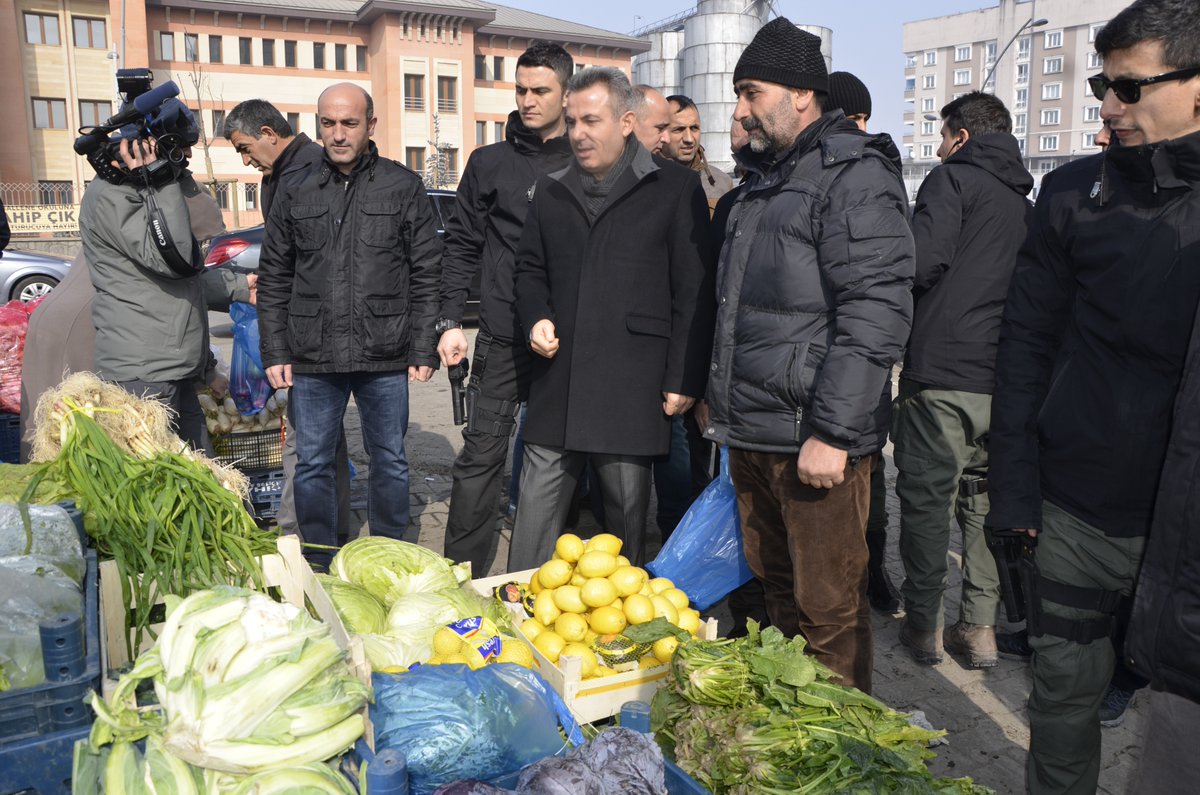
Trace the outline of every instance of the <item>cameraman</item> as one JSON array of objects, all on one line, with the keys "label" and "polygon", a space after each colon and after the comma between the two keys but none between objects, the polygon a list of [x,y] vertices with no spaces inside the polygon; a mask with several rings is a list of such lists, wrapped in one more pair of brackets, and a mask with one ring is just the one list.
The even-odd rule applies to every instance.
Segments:
[{"label": "cameraman", "polygon": [[[193,382],[203,376],[208,359],[208,326],[201,264],[192,231],[183,182],[193,182],[179,159],[190,156],[195,126],[190,113],[181,108],[180,126],[187,128],[181,136],[186,145],[161,162],[155,137],[122,140],[112,166],[129,176],[119,183],[101,177],[92,181],[85,192],[80,209],[80,227],[84,253],[96,294],[91,314],[96,331],[96,369],[99,375],[136,395],[157,398],[173,410],[176,433],[194,448],[204,449],[205,425]],[[157,206],[156,223],[166,227],[174,252],[156,243],[150,206]]]}]

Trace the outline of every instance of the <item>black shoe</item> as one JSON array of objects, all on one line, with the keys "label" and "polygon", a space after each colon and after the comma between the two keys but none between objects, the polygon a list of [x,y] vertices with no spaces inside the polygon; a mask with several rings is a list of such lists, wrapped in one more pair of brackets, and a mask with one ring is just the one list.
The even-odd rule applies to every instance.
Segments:
[{"label": "black shoe", "polygon": [[1110,684],[1101,703],[1099,711],[1100,723],[1102,727],[1111,728],[1117,727],[1123,722],[1125,714],[1136,694],[1136,690],[1126,690]]},{"label": "black shoe", "polygon": [[1011,659],[1028,661],[1032,656],[1032,650],[1028,642],[1028,634],[1026,630],[1022,630],[1012,633],[996,632],[996,645],[1000,657]]},{"label": "black shoe", "polygon": [[900,595],[883,566],[869,568],[868,589],[867,593],[869,603],[873,609],[883,614],[892,615],[900,612],[902,604]]}]

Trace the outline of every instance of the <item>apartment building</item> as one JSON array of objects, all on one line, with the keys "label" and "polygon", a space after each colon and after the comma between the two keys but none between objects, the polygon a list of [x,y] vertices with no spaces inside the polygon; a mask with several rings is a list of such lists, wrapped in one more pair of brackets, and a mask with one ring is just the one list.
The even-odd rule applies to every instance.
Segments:
[{"label": "apartment building", "polygon": [[1105,22],[1128,4],[1126,0],[1001,0],[997,6],[904,24],[903,45],[906,60],[904,94],[906,102],[902,151],[905,156],[905,180],[913,196],[927,172],[939,163],[936,154],[940,141],[940,107],[972,90],[986,90],[1002,99],[1013,115],[1013,130],[1034,179],[1040,183],[1040,176],[1073,158],[1099,152],[1094,140],[1101,124],[1100,105],[1087,88],[1085,78],[1100,71],[1102,64],[1094,49],[1094,38]]},{"label": "apartment building", "polygon": [[[221,135],[226,112],[244,99],[259,97],[275,103],[297,130],[317,139],[316,98],[323,88],[339,80],[357,83],[373,95],[378,122],[374,138],[383,154],[423,173],[437,146],[444,187],[452,187],[473,148],[503,140],[505,119],[513,108],[514,77],[518,55],[537,38],[559,42],[574,56],[577,66],[614,66],[629,73],[633,56],[648,49],[647,41],[480,0],[67,0],[0,0],[0,107],[0,181],[8,204],[77,204],[82,186],[93,177],[90,166],[71,149],[78,128],[106,120],[116,109],[116,68],[149,66],[157,81],[174,80],[201,122],[207,143],[194,150],[191,166],[199,178],[221,182],[219,197],[231,226],[259,223],[258,173],[248,168]],[[14,196],[14,185],[28,186],[25,196]]]}]

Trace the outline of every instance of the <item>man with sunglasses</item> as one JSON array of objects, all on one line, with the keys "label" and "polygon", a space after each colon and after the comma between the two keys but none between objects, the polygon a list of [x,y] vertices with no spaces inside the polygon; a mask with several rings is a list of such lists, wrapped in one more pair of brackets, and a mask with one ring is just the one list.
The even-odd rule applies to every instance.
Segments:
[{"label": "man with sunglasses", "polygon": [[[1190,490],[1190,478],[1160,479],[1200,290],[1200,67],[1200,5],[1182,0],[1139,0],[1112,19],[1095,39],[1105,70],[1090,82],[1118,147],[1060,168],[1044,179],[1028,238],[1020,252],[1007,301],[997,358],[990,445],[990,528],[1014,532],[1026,542],[1025,586],[1034,685],[1028,704],[1031,732],[1027,782],[1030,793],[1091,793],[1097,789],[1100,761],[1099,709],[1115,663],[1109,635],[1137,580],[1157,495]],[[1198,599],[1195,580],[1173,579],[1166,568],[1139,582],[1139,600],[1154,595],[1161,610],[1151,659],[1132,659],[1152,674],[1155,686],[1194,697],[1200,692],[1196,668],[1197,630],[1179,618]],[[1189,525],[1155,515],[1154,542],[1181,547]]]}]

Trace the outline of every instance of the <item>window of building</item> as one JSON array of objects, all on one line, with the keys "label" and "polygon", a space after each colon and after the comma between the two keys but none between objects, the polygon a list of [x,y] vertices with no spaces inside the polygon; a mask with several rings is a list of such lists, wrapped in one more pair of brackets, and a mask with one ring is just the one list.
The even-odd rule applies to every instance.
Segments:
[{"label": "window of building", "polygon": [[297,64],[297,58],[296,54],[297,48],[297,42],[293,40],[284,40],[284,65],[288,68],[294,68]]},{"label": "window of building", "polygon": [[262,39],[262,64],[265,66],[275,66],[275,39]]},{"label": "window of building", "polygon": [[1084,107],[1084,120],[1087,122],[1097,122],[1101,121],[1100,111],[1102,107],[1099,105],[1090,105]]},{"label": "window of building", "polygon": [[298,134],[300,131],[299,127],[300,123],[300,114],[296,112],[287,112],[286,117],[289,125],[292,129],[293,135]]},{"label": "window of building", "polygon": [[222,45],[223,41],[222,37],[218,35],[209,35],[208,39],[209,55],[209,62],[217,64],[223,63]]},{"label": "window of building", "polygon": [[438,111],[444,113],[457,113],[458,108],[457,101],[457,81],[455,77],[439,76],[437,81],[438,83]]},{"label": "window of building", "polygon": [[174,35],[169,32],[159,32],[159,48],[161,61],[174,61]]},{"label": "window of building", "polygon": [[1103,57],[1097,52],[1093,51],[1088,53],[1088,69],[1103,69]]},{"label": "window of building", "polygon": [[969,85],[971,82],[971,69],[963,69],[961,70],[955,70],[954,75],[954,85],[958,86],[965,85]]},{"label": "window of building", "polygon": [[955,61],[957,62],[966,61],[971,59],[972,51],[971,45],[957,46],[955,52]]},{"label": "window of building", "polygon": [[313,42],[313,61],[314,69],[325,69],[325,44],[321,42]]},{"label": "window of building", "polygon": [[475,80],[480,81],[487,80],[487,69],[486,56],[477,54],[474,60]]},{"label": "window of building", "polygon": [[505,123],[501,121],[494,122],[494,141],[499,142],[505,140]]},{"label": "window of building", "polygon": [[931,112],[935,110],[935,102],[934,98],[930,97],[922,98],[922,104],[921,108],[922,112]]},{"label": "window of building", "polygon": [[194,63],[199,61],[199,38],[198,34],[192,34],[184,33],[185,57],[185,61]]},{"label": "window of building", "polygon": [[1014,114],[1013,135],[1021,135],[1025,132],[1027,124],[1027,114],[1023,113]]},{"label": "window of building", "polygon": [[361,72],[367,72],[367,47],[363,45],[356,45],[356,71]]},{"label": "window of building", "polygon": [[1019,63],[1016,67],[1016,83],[1020,84],[1029,82],[1029,63]]},{"label": "window of building", "polygon": [[98,19],[82,17],[73,17],[74,43],[77,48],[107,49],[106,23],[104,19]]},{"label": "window of building", "polygon": [[1056,133],[1051,135],[1042,135],[1039,139],[1039,145],[1040,151],[1057,151],[1059,144],[1059,137]]},{"label": "window of building", "polygon": [[1044,49],[1058,48],[1062,46],[1063,35],[1061,30],[1056,31],[1048,31],[1044,33]]},{"label": "window of building", "polygon": [[1017,52],[1017,59],[1027,59],[1030,57],[1031,49],[1031,37],[1023,37],[1018,41]]},{"label": "window of building", "polygon": [[917,58],[915,54],[907,54],[905,57],[905,69],[915,68],[917,64]]},{"label": "window of building", "polygon": [[334,69],[341,71],[345,71],[347,67],[346,59],[347,49],[345,44],[335,44],[335,62]]},{"label": "window of building", "polygon": [[98,126],[108,119],[111,114],[111,103],[106,100],[79,100],[80,127],[87,127]]},{"label": "window of building", "polygon": [[904,91],[909,92],[915,90],[915,77],[907,77],[905,80],[905,86]]},{"label": "window of building", "polygon": [[34,120],[34,127],[38,129],[66,129],[67,125],[65,109],[65,100],[61,99],[41,98],[34,97],[32,101]]},{"label": "window of building", "polygon": [[1016,90],[1015,95],[1014,108],[1019,109],[1027,108],[1028,102],[1028,88],[1020,88]]},{"label": "window of building", "polygon": [[1043,70],[1043,74],[1055,74],[1063,72],[1063,57],[1059,56],[1048,58],[1044,58]]},{"label": "window of building", "polygon": [[934,129],[935,121],[926,120],[922,122],[922,135],[933,135],[935,131]]},{"label": "window of building", "polygon": [[935,49],[924,53],[924,64],[927,66],[932,66],[937,64],[937,53]]},{"label": "window of building", "polygon": [[484,146],[486,143],[486,133],[487,123],[485,122],[479,121],[475,123],[476,131],[475,142],[476,146]]},{"label": "window of building", "polygon": [[922,86],[926,89],[932,89],[936,87],[936,75],[931,74],[923,76]]},{"label": "window of building", "polygon": [[248,210],[255,210],[258,206],[258,195],[259,183],[246,183],[244,186],[244,207]]},{"label": "window of building", "polygon": [[215,198],[218,205],[222,210],[230,210],[230,183],[224,182],[220,182],[211,186],[215,194]]},{"label": "window of building", "polygon": [[934,157],[934,148],[933,144],[921,144],[921,157],[926,159]]},{"label": "window of building", "polygon": [[424,148],[418,147],[407,147],[405,150],[405,165],[412,170],[418,173],[423,173],[425,165],[424,161],[425,157],[425,152]]},{"label": "window of building", "polygon": [[404,79],[405,92],[404,99],[404,106],[405,110],[422,111],[425,109],[423,82],[424,83],[423,75],[405,74]]},{"label": "window of building", "polygon": [[1096,36],[1106,23],[1104,21],[1099,23],[1094,23],[1089,26],[1088,42],[1090,43],[1095,41]]},{"label": "window of building", "polygon": [[1023,136],[1017,139],[1017,141],[1019,150],[1022,156],[1024,156],[1026,152],[1026,140]]},{"label": "window of building", "polygon": [[497,81],[505,81],[504,72],[504,57],[498,55],[493,57],[493,79]]},{"label": "window of building", "polygon": [[457,182],[458,166],[458,150],[454,148],[446,148],[444,152],[447,174],[447,176],[450,182]]},{"label": "window of building", "polygon": [[997,41],[988,41],[985,46],[985,59],[989,64],[994,62],[996,60],[997,52]]},{"label": "window of building", "polygon": [[213,127],[211,132],[213,136],[223,136],[225,123],[226,114],[225,110],[215,109],[212,112]]},{"label": "window of building", "polygon": [[248,37],[239,37],[239,63],[242,65],[252,65],[252,55],[251,51],[252,45],[252,39]]},{"label": "window of building", "polygon": [[905,146],[905,157],[909,160],[913,159],[914,149],[913,145],[909,144]]},{"label": "window of building", "polygon": [[1042,85],[1042,89],[1041,96],[1043,100],[1061,99],[1062,93],[1062,85],[1059,81],[1055,83],[1047,83]]},{"label": "window of building", "polygon": [[1097,134],[1093,132],[1094,133],[1084,133],[1082,136],[1082,146],[1085,148],[1097,147],[1096,140]]},{"label": "window of building", "polygon": [[1041,112],[1041,125],[1046,126],[1056,125],[1060,124],[1061,110],[1057,108],[1051,109],[1043,109]]},{"label": "window of building", "polygon": [[60,41],[57,15],[33,13],[26,12],[24,16],[27,44],[59,45]]}]

